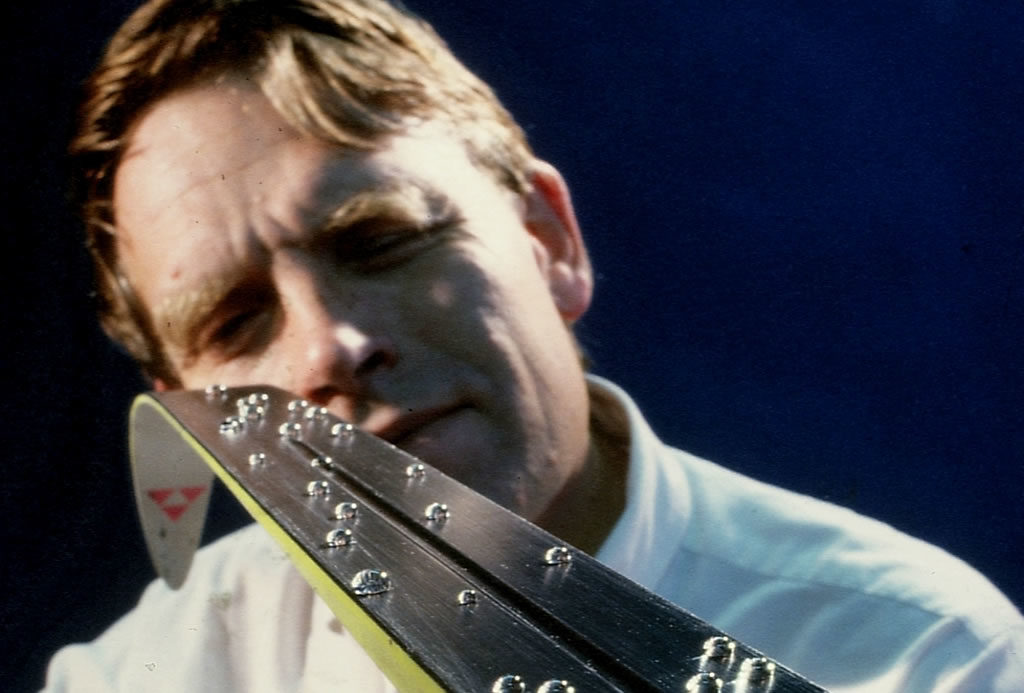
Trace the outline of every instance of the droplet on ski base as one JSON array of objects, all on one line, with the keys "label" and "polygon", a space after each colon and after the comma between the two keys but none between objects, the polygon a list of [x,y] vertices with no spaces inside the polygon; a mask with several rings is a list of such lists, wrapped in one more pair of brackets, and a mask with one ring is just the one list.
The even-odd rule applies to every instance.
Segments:
[{"label": "droplet on ski base", "polygon": [[713,672],[700,672],[689,679],[685,686],[686,693],[717,693],[722,690],[723,683],[723,679]]},{"label": "droplet on ski base", "polygon": [[355,427],[353,424],[345,422],[341,422],[331,425],[330,434],[337,442],[350,441],[353,437],[355,433]]},{"label": "droplet on ski base", "polygon": [[567,546],[555,546],[547,550],[544,555],[544,562],[548,565],[560,565],[567,564],[572,561],[572,556]]},{"label": "droplet on ski base", "polygon": [[325,540],[327,548],[337,548],[346,547],[355,542],[352,530],[347,529],[333,529],[327,533]]},{"label": "droplet on ski base", "polygon": [[507,674],[496,679],[492,685],[491,693],[521,693],[526,690],[526,686],[521,676],[517,675]]},{"label": "droplet on ski base", "polygon": [[386,571],[375,569],[365,569],[360,571],[354,576],[350,582],[350,586],[356,596],[369,596],[383,593],[391,590],[393,586],[392,580]]},{"label": "droplet on ski base", "polygon": [[281,424],[278,430],[280,436],[286,439],[293,440],[301,440],[302,434],[302,428],[300,424],[296,423],[286,423]]},{"label": "droplet on ski base", "polygon": [[244,428],[244,422],[239,416],[233,416],[225,419],[219,424],[219,431],[223,434],[237,434],[242,432]]},{"label": "droplet on ski base", "polygon": [[704,655],[706,658],[714,660],[723,660],[731,657],[735,649],[735,642],[731,639],[725,636],[713,636],[705,641],[703,645]]},{"label": "droplet on ski base", "polygon": [[318,455],[310,459],[310,465],[315,468],[330,469],[334,467],[333,459],[329,456],[323,455]]},{"label": "droplet on ski base", "polygon": [[337,520],[353,520],[357,517],[358,511],[358,503],[348,501],[339,503],[334,507],[333,518]]},{"label": "droplet on ski base", "polygon": [[208,399],[222,399],[226,397],[227,391],[227,386],[220,384],[213,384],[206,387],[204,392]]},{"label": "droplet on ski base", "polygon": [[308,482],[304,495],[315,497],[319,497],[328,496],[330,493],[330,487],[327,481],[323,480],[316,480]]},{"label": "droplet on ski base", "polygon": [[435,502],[427,506],[424,512],[425,519],[435,523],[440,523],[449,519],[451,513],[447,505],[443,503]]}]

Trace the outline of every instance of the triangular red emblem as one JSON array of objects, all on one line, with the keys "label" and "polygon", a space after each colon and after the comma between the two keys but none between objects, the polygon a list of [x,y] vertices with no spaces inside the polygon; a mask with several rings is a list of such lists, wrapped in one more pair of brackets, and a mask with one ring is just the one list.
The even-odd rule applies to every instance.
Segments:
[{"label": "triangular red emblem", "polygon": [[193,502],[206,488],[202,486],[196,486],[194,487],[186,487],[181,489],[181,493],[185,496],[189,503]]},{"label": "triangular red emblem", "polygon": [[150,489],[147,493],[159,506],[163,506],[164,502],[174,493],[174,489],[166,488],[162,489]]},{"label": "triangular red emblem", "polygon": [[[151,489],[147,491],[147,495],[154,500],[161,509],[172,521],[176,522],[194,501],[207,489],[203,486],[194,486],[175,489],[169,488]],[[184,498],[185,502],[167,502],[170,501],[179,501]]]},{"label": "triangular red emblem", "polygon": [[175,505],[166,505],[162,506],[162,510],[169,516],[172,521],[177,521],[188,507],[188,504],[177,504]]}]

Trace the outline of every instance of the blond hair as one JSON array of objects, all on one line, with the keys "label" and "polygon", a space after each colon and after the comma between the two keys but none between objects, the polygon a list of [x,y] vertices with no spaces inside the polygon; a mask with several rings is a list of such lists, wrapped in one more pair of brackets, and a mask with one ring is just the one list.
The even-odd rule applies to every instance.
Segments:
[{"label": "blond hair", "polygon": [[231,75],[244,76],[256,85],[285,119],[300,131],[340,147],[372,151],[383,136],[400,132],[416,121],[441,121],[462,140],[471,159],[490,172],[502,184],[522,193],[527,187],[527,169],[532,156],[523,133],[486,84],[464,67],[427,23],[385,0],[153,0],[140,7],[113,36],[100,63],[87,82],[78,130],[70,146],[77,200],[84,216],[88,247],[94,260],[101,322],[108,335],[125,347],[149,376],[178,382],[153,331],[147,311],[136,298],[118,267],[112,181],[134,126],[150,106],[171,93]]}]

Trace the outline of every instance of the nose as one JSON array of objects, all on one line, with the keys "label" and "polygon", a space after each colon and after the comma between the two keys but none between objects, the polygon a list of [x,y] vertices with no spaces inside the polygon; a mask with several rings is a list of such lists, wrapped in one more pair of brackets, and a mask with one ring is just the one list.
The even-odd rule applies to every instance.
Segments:
[{"label": "nose", "polygon": [[297,394],[312,402],[323,405],[334,403],[340,398],[350,411],[340,413],[350,419],[358,418],[358,411],[368,397],[372,397],[374,381],[395,366],[399,358],[393,342],[381,329],[380,307],[374,308],[368,300],[359,305],[359,297],[329,281],[318,281],[311,276],[305,291],[298,291],[292,299],[288,318],[291,346],[288,350],[292,382]]}]

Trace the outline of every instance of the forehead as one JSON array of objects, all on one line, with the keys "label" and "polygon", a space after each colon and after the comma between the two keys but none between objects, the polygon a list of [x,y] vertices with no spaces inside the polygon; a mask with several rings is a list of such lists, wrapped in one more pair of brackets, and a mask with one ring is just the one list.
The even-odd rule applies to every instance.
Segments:
[{"label": "forehead", "polygon": [[145,229],[160,229],[166,224],[180,224],[182,215],[195,217],[194,222],[213,223],[224,229],[245,221],[231,217],[247,207],[261,207],[265,213],[289,227],[311,222],[302,215],[318,213],[313,207],[324,201],[336,201],[386,181],[405,180],[455,190],[465,186],[467,176],[479,179],[481,171],[470,162],[464,146],[439,123],[415,124],[402,135],[382,138],[376,151],[358,151],[328,144],[299,132],[289,124],[259,91],[236,81],[177,92],[159,101],[142,116],[130,134],[128,145],[115,174],[113,200],[121,245],[131,246]]},{"label": "forehead", "polygon": [[[159,303],[163,292],[191,276],[216,274],[225,268],[213,260],[228,255],[250,263],[253,254],[298,237],[330,215],[341,204],[356,195],[395,190],[403,186],[446,197],[466,215],[487,214],[486,206],[515,195],[470,161],[464,145],[437,123],[425,123],[383,140],[375,151],[354,151],[327,144],[293,129],[258,90],[234,82],[175,93],[155,104],[139,121],[115,177],[114,204],[121,261],[131,282],[139,285],[142,300],[151,306]],[[160,269],[162,277],[139,277],[139,273]]]},{"label": "forehead", "polygon": [[315,197],[320,187],[344,182],[322,180],[329,157],[338,158],[340,153],[294,130],[258,91],[232,83],[177,92],[155,103],[140,119],[129,136],[129,143],[115,174],[113,201],[119,228],[133,230],[119,241],[131,243],[130,236],[161,221],[163,217],[184,213],[209,214],[219,207],[214,203],[219,196],[227,200],[240,196],[251,204],[270,200],[269,190],[299,192]]},{"label": "forehead", "polygon": [[[300,132],[282,116],[259,90],[240,79],[229,79],[220,83],[178,91],[155,102],[139,119],[127,135],[128,144],[116,170],[113,189],[115,210],[129,194],[144,193],[155,203],[175,201],[200,188],[231,188],[232,184],[249,182],[249,175],[271,174],[254,182],[261,186],[288,184],[292,188],[316,193],[324,186],[336,187],[341,181],[318,180],[329,159],[342,160],[349,166],[348,176],[355,179],[355,167],[364,169],[366,180],[421,175],[437,179],[441,183],[467,173],[476,176],[484,172],[490,182],[498,183],[493,174],[472,163],[463,140],[443,121],[412,121],[402,134],[381,137],[376,150],[368,151],[333,145]],[[263,171],[259,163],[272,158],[274,171]]]}]

